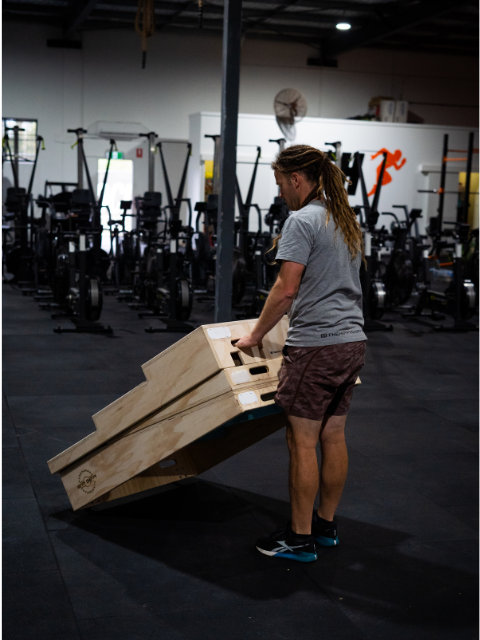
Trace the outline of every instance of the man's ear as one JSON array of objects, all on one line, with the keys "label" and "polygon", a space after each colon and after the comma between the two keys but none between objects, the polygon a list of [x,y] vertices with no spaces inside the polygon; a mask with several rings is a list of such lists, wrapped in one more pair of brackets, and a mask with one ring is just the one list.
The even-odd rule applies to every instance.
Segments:
[{"label": "man's ear", "polygon": [[295,172],[291,174],[291,180],[295,188],[298,188],[299,184],[299,174]]}]

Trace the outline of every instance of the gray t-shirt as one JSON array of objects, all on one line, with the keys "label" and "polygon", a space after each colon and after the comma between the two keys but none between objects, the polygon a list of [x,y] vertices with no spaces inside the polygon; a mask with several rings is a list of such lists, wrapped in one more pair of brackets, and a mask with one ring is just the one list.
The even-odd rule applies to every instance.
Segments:
[{"label": "gray t-shirt", "polygon": [[308,347],[362,341],[367,339],[363,331],[362,293],[359,274],[361,259],[360,253],[353,262],[340,228],[335,229],[335,223],[331,215],[326,225],[327,214],[324,205],[318,200],[314,200],[297,212],[292,212],[283,228],[276,259],[295,262],[306,266],[298,292],[289,312],[290,326],[287,337],[286,344],[293,347],[301,346]]}]

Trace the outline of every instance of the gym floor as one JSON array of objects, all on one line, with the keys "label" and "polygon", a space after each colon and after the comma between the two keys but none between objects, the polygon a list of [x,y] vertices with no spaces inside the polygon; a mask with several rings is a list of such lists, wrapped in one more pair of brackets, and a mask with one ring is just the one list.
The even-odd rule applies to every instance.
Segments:
[{"label": "gym floor", "polygon": [[[104,510],[73,512],[59,477],[50,474],[46,461],[94,430],[91,415],[144,380],[140,365],[179,339],[179,334],[146,334],[143,328],[159,321],[139,320],[136,313],[109,296],[101,320],[115,329],[114,336],[53,334],[54,321],[31,300],[9,286],[3,286],[3,521],[4,537],[3,638],[14,640],[217,640],[273,639],[398,640],[476,640],[478,636],[478,334],[435,334],[420,325],[396,323],[393,333],[370,333],[362,386],[357,388],[346,428],[351,468],[338,514],[340,547],[320,549],[318,562],[308,565],[267,558],[254,549],[255,539],[288,521],[287,452],[283,431],[275,434],[195,479],[183,481],[155,495]],[[193,314],[198,323],[213,322],[212,306],[207,303]]]}]

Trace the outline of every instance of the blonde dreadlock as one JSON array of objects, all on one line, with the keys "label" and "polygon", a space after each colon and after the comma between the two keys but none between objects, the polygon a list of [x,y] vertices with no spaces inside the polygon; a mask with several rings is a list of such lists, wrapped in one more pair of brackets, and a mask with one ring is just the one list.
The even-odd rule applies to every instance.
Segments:
[{"label": "blonde dreadlock", "polygon": [[[288,176],[295,172],[302,174],[307,181],[315,185],[302,204],[301,209],[314,199],[320,199],[325,202],[327,213],[327,225],[331,214],[335,223],[335,230],[340,227],[353,261],[360,251],[363,258],[363,246],[361,230],[355,214],[349,204],[347,194],[344,185],[347,180],[346,176],[336,165],[331,162],[326,154],[316,148],[306,145],[293,145],[280,152],[276,159],[271,165],[272,169]],[[280,238],[281,234],[274,239],[270,252],[275,249]]]}]

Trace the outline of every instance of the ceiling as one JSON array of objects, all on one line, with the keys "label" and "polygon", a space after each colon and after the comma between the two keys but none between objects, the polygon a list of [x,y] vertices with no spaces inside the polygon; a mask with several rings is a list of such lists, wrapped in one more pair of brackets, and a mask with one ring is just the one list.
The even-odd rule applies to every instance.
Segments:
[{"label": "ceiling", "polygon": [[[473,56],[478,56],[478,3],[470,0],[262,0],[243,0],[243,30],[247,37],[271,38],[303,43],[318,51],[311,64],[335,65],[335,58],[342,53],[362,47]],[[77,33],[81,31],[104,29],[134,29],[138,0],[3,0],[3,22],[12,20],[46,24],[62,28],[65,46],[69,40],[78,41]],[[200,30],[198,0],[154,0],[156,30]],[[223,28],[223,0],[203,0],[202,31],[207,32],[221,32]],[[348,31],[339,31],[336,27],[337,22],[349,22],[353,27]]]}]

